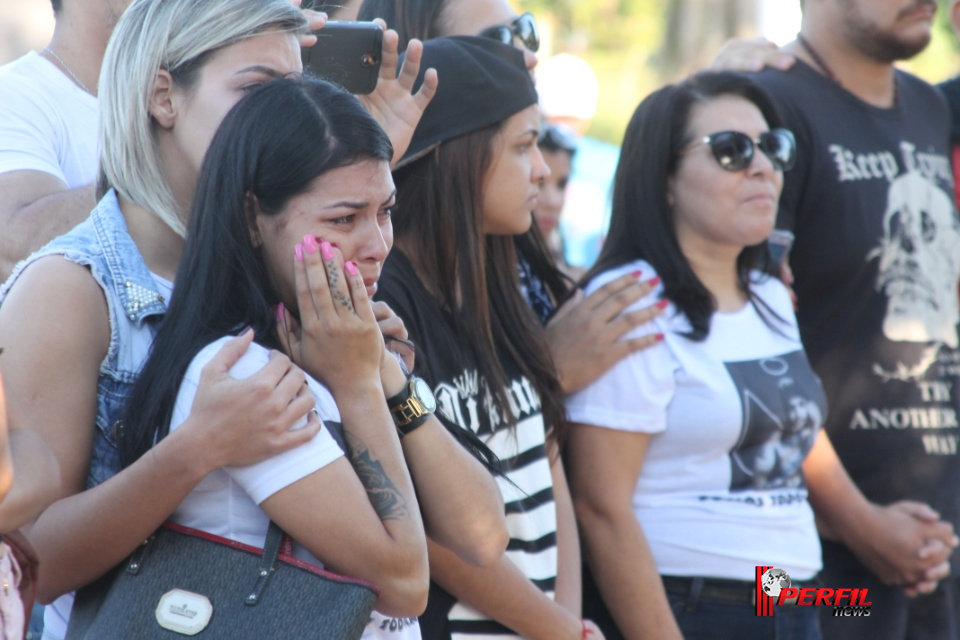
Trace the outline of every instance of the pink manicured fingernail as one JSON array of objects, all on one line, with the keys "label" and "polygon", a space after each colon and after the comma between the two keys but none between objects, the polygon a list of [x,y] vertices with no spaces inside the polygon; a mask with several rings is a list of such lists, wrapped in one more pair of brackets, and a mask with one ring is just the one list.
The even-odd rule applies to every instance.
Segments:
[{"label": "pink manicured fingernail", "polygon": [[640,270],[634,270],[631,275],[635,278],[639,278],[642,274],[642,271]]},{"label": "pink manicured fingernail", "polygon": [[[324,242],[323,238],[319,236],[315,236],[315,239],[318,244],[318,245]],[[331,246],[335,248],[340,248],[339,244],[335,242],[330,242]]]},{"label": "pink manicured fingernail", "polygon": [[282,324],[284,317],[284,304],[281,302],[277,307],[276,313],[276,317],[278,324]]},{"label": "pink manicured fingernail", "polygon": [[320,248],[321,254],[324,260],[328,261],[333,259],[334,255],[333,247],[329,243],[325,241],[320,244]]},{"label": "pink manicured fingernail", "polygon": [[348,275],[353,276],[357,275],[358,271],[357,264],[353,261],[347,261],[344,266],[346,271]]},{"label": "pink manicured fingernail", "polygon": [[648,281],[650,285],[650,286],[654,287],[658,285],[661,281],[660,277],[656,276],[655,276]]},{"label": "pink manicured fingernail", "polygon": [[658,342],[662,341],[665,339],[665,335],[663,333],[659,333],[655,335],[655,340]]},{"label": "pink manicured fingernail", "polygon": [[669,302],[669,301],[665,299],[660,299],[656,304],[656,308],[657,306],[660,310],[664,309],[668,306]]},{"label": "pink manicured fingernail", "polygon": [[295,245],[295,257],[298,262],[303,262],[303,245],[299,243]]},{"label": "pink manicured fingernail", "polygon": [[306,253],[311,254],[315,254],[317,250],[317,246],[316,239],[311,235],[305,235],[303,238],[303,246]]}]

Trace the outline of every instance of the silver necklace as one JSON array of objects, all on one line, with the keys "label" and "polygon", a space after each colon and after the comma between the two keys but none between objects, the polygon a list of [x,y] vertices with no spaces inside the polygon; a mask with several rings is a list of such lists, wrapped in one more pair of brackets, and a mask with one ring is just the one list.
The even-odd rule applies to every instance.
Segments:
[{"label": "silver necklace", "polygon": [[44,47],[42,51],[49,53],[54,58],[59,62],[62,67],[75,82],[78,86],[89,94],[94,95],[94,94],[79,78],[55,52],[48,47]]}]

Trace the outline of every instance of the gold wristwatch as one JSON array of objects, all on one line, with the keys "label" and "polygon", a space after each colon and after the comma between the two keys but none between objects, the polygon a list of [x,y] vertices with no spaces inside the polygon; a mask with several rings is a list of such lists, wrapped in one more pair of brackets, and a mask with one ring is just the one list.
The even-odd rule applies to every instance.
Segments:
[{"label": "gold wristwatch", "polygon": [[407,383],[401,391],[386,401],[401,437],[405,436],[423,424],[436,409],[436,400],[428,384],[422,379],[411,374],[407,379]]}]

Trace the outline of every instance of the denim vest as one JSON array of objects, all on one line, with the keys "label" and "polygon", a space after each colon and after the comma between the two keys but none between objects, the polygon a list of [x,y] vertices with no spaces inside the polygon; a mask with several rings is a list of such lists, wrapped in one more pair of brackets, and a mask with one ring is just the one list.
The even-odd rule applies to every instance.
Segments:
[{"label": "denim vest", "polygon": [[147,357],[156,331],[166,309],[166,300],[158,293],[156,284],[137,247],[130,236],[115,193],[112,189],[103,198],[85,221],[66,234],[57,238],[17,265],[12,275],[0,289],[0,304],[25,267],[39,258],[50,255],[61,255],[73,262],[87,267],[101,288],[108,303],[111,333],[109,349],[99,368],[96,426],[86,487],[90,488],[103,482],[119,472],[121,467],[115,428],[139,372]]}]

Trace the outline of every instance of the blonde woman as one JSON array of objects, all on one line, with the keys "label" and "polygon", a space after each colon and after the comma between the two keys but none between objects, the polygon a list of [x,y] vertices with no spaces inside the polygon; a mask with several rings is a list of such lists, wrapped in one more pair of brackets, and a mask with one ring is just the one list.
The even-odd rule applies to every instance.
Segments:
[{"label": "blonde woman", "polygon": [[[129,7],[114,32],[102,71],[100,203],[86,223],[27,260],[0,291],[0,343],[8,348],[0,367],[9,390],[23,401],[16,428],[36,429],[55,451],[63,477],[61,496],[35,522],[29,536],[47,567],[38,590],[41,601],[59,600],[45,614],[45,639],[63,638],[72,602],[69,592],[94,580],[136,548],[210,472],[223,467],[249,465],[310,441],[320,430],[315,421],[302,430],[288,430],[314,406],[308,394],[301,394],[305,374],[285,356],[272,354],[266,367],[248,379],[236,380],[227,373],[254,339],[249,333],[227,343],[204,370],[186,422],[135,463],[120,471],[118,441],[120,412],[149,349],[171,293],[184,242],[183,235],[205,151],[225,113],[253,87],[301,71],[298,39],[308,28],[302,13],[285,0],[137,0]],[[464,491],[448,504],[466,505],[427,517],[439,538],[477,563],[489,559],[505,536],[499,499],[489,474],[442,431],[433,447],[449,454],[438,462],[418,450],[404,450],[419,484],[418,470],[428,469],[430,478],[452,466],[463,482],[423,482],[421,504],[429,514],[432,491]],[[396,80],[396,36],[386,33],[381,85],[366,105],[393,136],[394,148],[402,150],[437,81],[413,96],[409,89],[419,65],[416,55]]]}]

